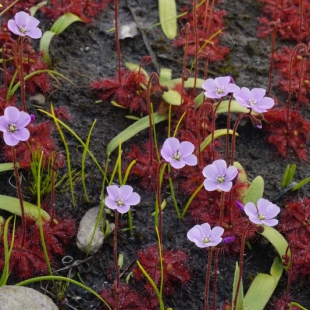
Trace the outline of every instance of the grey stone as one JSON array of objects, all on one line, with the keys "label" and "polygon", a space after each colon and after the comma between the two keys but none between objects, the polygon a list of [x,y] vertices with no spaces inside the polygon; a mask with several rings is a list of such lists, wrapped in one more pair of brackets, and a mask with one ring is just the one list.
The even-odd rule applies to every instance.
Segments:
[{"label": "grey stone", "polygon": [[18,310],[57,310],[59,309],[53,302],[49,297],[31,288],[19,286],[2,286],[0,289],[0,310],[13,310],[11,309]]}]

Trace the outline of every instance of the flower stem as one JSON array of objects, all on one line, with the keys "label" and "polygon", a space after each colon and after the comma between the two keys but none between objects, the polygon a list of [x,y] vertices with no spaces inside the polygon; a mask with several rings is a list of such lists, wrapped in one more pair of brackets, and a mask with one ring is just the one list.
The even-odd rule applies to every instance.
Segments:
[{"label": "flower stem", "polygon": [[215,149],[214,140],[215,124],[215,118],[217,110],[219,106],[222,101],[222,97],[218,102],[216,106],[213,111],[212,116],[211,134],[212,135],[211,142],[212,157],[212,161],[216,160],[215,159]]},{"label": "flower stem", "polygon": [[118,60],[118,74],[119,84],[121,84],[121,56],[120,43],[119,39],[118,22],[118,0],[114,0],[114,4],[115,14],[114,18],[115,20],[115,33],[116,45]]},{"label": "flower stem", "polygon": [[239,259],[239,276],[237,284],[236,291],[234,298],[233,305],[233,310],[236,310],[237,302],[240,288],[242,279],[244,258],[244,253],[246,237],[248,230],[251,224],[249,222],[248,224],[243,232],[241,242],[240,254]]},{"label": "flower stem", "polygon": [[119,277],[118,258],[117,240],[118,224],[118,219],[119,215],[117,209],[115,212],[115,219],[114,238],[114,262],[116,275],[115,286],[115,290],[114,301],[115,305],[114,306],[114,310],[119,310]]},{"label": "flower stem", "polygon": [[208,261],[206,277],[205,295],[205,310],[209,310],[209,302],[208,304],[209,296],[209,289],[211,274],[212,257],[213,251],[212,253],[212,249],[208,249]]},{"label": "flower stem", "polygon": [[22,192],[21,188],[19,175],[18,168],[18,164],[16,160],[16,155],[15,146],[12,146],[12,154],[14,166],[14,175],[15,175],[17,191],[21,209],[22,229],[22,236],[21,247],[25,246],[24,245],[26,233],[26,222],[24,206],[23,201]]}]

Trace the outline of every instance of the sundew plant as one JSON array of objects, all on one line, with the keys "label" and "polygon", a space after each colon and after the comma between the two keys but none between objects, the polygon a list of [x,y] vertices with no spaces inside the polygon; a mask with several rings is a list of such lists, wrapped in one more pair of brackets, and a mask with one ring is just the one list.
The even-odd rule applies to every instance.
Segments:
[{"label": "sundew plant", "polygon": [[[1,172],[0,215],[0,303],[14,301],[16,296],[7,295],[5,290],[10,284],[17,288],[30,286],[48,297],[57,309],[170,310],[244,310],[292,310],[309,308],[310,239],[309,154],[309,46],[310,6],[307,1],[273,0],[250,4],[242,1],[189,0],[178,2],[174,0],[142,1],[138,8],[129,1],[123,4],[117,0],[79,1],[6,1],[2,1],[0,38],[2,55],[0,99],[0,166]],[[244,42],[247,35],[238,12],[250,7],[248,24],[256,34],[254,49],[249,42],[244,49],[227,44],[231,31],[242,32]],[[256,69],[262,62],[264,70]]]}]

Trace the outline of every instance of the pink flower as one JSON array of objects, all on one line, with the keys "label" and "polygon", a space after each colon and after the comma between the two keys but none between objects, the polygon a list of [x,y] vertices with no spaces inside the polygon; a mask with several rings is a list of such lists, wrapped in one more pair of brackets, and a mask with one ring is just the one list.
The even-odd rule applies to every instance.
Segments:
[{"label": "pink flower", "polygon": [[218,190],[226,192],[230,191],[232,187],[232,182],[236,177],[238,175],[238,171],[236,167],[232,166],[228,168],[225,160],[216,160],[210,165],[206,166],[203,170],[203,175],[207,178],[204,182],[204,186],[207,191],[211,191]]},{"label": "pink flower", "polygon": [[251,109],[255,112],[259,113],[268,112],[266,111],[274,106],[274,101],[272,98],[268,97],[264,97],[266,93],[266,90],[262,88],[254,88],[251,90],[245,87],[243,87],[238,91],[234,92],[233,96],[239,104],[247,108]]},{"label": "pink flower", "polygon": [[27,112],[19,111],[16,107],[10,106],[4,110],[4,115],[0,117],[0,132],[2,130],[5,143],[10,146],[15,146],[21,141],[25,141],[29,139],[30,135],[29,129],[25,128],[30,122],[31,118]]},{"label": "pink flower", "polygon": [[256,207],[254,203],[250,202],[247,203],[244,208],[245,213],[247,214],[251,222],[255,224],[262,224],[268,226],[274,226],[278,224],[278,220],[274,219],[275,216],[280,212],[280,208],[277,205],[273,204],[268,200],[263,198],[260,198],[257,203]]},{"label": "pink flower", "polygon": [[191,166],[195,166],[197,163],[197,158],[196,156],[192,154],[194,150],[194,146],[191,142],[185,141],[184,141],[180,143],[178,139],[172,137],[166,139],[163,146],[161,150],[161,154],[164,159],[171,164],[171,166],[175,168],[176,169],[180,169],[184,167],[186,165]]},{"label": "pink flower", "polygon": [[209,247],[213,247],[219,244],[222,240],[222,236],[225,230],[221,227],[217,226],[212,229],[208,223],[205,223],[201,225],[196,225],[188,231],[187,236],[188,239],[196,244],[197,247],[204,248]]},{"label": "pink flower", "polygon": [[225,96],[238,90],[240,90],[238,86],[232,83],[233,79],[229,76],[224,76],[226,77],[220,77],[213,79],[210,78],[203,82],[202,87],[205,91],[204,95],[208,98],[219,99]]},{"label": "pink flower", "polygon": [[28,14],[28,13],[22,11],[17,13],[16,12],[14,19],[10,19],[8,22],[8,27],[10,31],[19,36],[28,36],[34,39],[39,39],[42,35],[42,31],[37,27],[40,22],[40,21],[33,17]]},{"label": "pink flower", "polygon": [[124,214],[125,213],[129,211],[131,205],[135,205],[139,203],[140,201],[140,197],[137,193],[133,192],[133,188],[131,186],[127,185],[123,185],[119,187],[116,185],[112,185],[107,187],[108,196],[107,196],[105,200],[105,204],[109,209],[116,210],[120,213]]}]

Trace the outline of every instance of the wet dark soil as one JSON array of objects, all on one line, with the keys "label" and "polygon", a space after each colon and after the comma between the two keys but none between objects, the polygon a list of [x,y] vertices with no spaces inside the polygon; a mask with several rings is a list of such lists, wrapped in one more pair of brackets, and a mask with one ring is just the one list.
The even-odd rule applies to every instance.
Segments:
[{"label": "wet dark soil", "polygon": [[[107,31],[113,27],[114,12],[113,6],[109,6],[105,11],[100,13],[91,24],[75,23],[59,36],[53,39],[51,50],[54,67],[72,81],[74,85],[63,81],[60,87],[47,97],[46,110],[51,102],[55,106],[67,106],[71,117],[70,127],[85,141],[93,120],[97,120],[89,147],[99,162],[103,165],[106,159],[106,147],[113,137],[133,122],[125,117],[129,112],[112,106],[109,102],[97,103],[98,97],[89,87],[90,82],[101,78],[114,76],[117,70],[117,57],[114,34]],[[217,7],[226,10],[224,33],[220,44],[230,47],[230,54],[223,63],[210,65],[210,78],[225,74],[232,74],[237,84],[248,87],[267,87],[268,79],[270,41],[256,39],[257,27],[257,18],[260,14],[260,2],[251,0],[235,1],[223,0]],[[274,150],[267,143],[263,132],[252,127],[251,123],[243,122],[238,130],[239,136],[237,140],[236,160],[242,164],[251,179],[261,174],[265,181],[264,197],[271,200],[279,194],[282,175],[287,164],[297,163],[297,181],[306,177],[310,174],[309,165],[298,161],[294,156],[284,159],[277,157]],[[192,280],[185,285],[178,287],[172,297],[165,299],[165,308],[196,310],[203,308],[207,255],[187,240],[186,233],[195,223],[188,217],[178,222],[172,203],[164,210],[164,248],[169,249],[183,249],[190,257],[188,266],[192,274]],[[159,68],[166,67],[173,70],[173,78],[181,75],[182,51],[174,49],[158,27],[148,28],[158,22],[158,11],[157,2],[153,0],[129,0],[120,2],[119,20],[122,25],[134,21],[129,5],[134,13],[149,45],[155,54]],[[142,202],[133,214],[135,236],[131,238],[128,232],[119,232],[119,252],[124,254],[124,268],[128,267],[136,260],[138,250],[155,243],[154,220],[151,214],[154,210],[153,196],[137,186],[136,191],[142,195]],[[90,203],[85,201],[81,184],[76,184],[75,191],[78,206],[72,206],[70,193],[58,194],[56,198],[57,213],[71,214],[79,220],[89,208],[99,204],[102,181],[100,174],[91,160],[87,158],[87,186],[89,191]],[[106,270],[113,270],[113,236],[106,239],[102,247],[89,262],[90,269],[81,275],[85,284],[99,293],[103,287],[108,288],[112,283]],[[245,255],[245,269],[244,274],[245,290],[258,272],[268,273],[275,255],[273,247],[258,239],[251,250],[247,249]],[[238,256],[224,254],[220,256],[218,275],[218,308],[231,299],[234,269]],[[121,40],[122,63],[128,62],[137,63],[149,52],[140,32],[136,37]],[[63,304],[64,309],[101,309],[100,303],[89,294],[70,285],[66,297],[67,305]],[[308,285],[305,280],[292,287],[292,298],[306,307],[310,307],[310,295]],[[82,150],[70,134],[66,134],[73,159],[73,168],[80,168]],[[123,145],[124,149],[149,138],[146,131],[137,138]],[[84,254],[79,252],[73,245],[67,252],[75,260],[85,258]],[[295,195],[295,198],[308,196],[310,192],[309,185]],[[277,295],[281,295],[284,290],[287,277],[283,275]],[[177,2],[179,10],[188,1],[182,0]],[[157,69],[152,65],[146,68],[149,73]],[[284,200],[279,200],[278,205],[284,207]],[[129,271],[122,278],[123,283]],[[45,21],[46,30],[50,25]],[[59,149],[64,148],[59,141]],[[273,309],[272,302],[269,309]],[[276,88],[274,92],[278,95]]]}]

